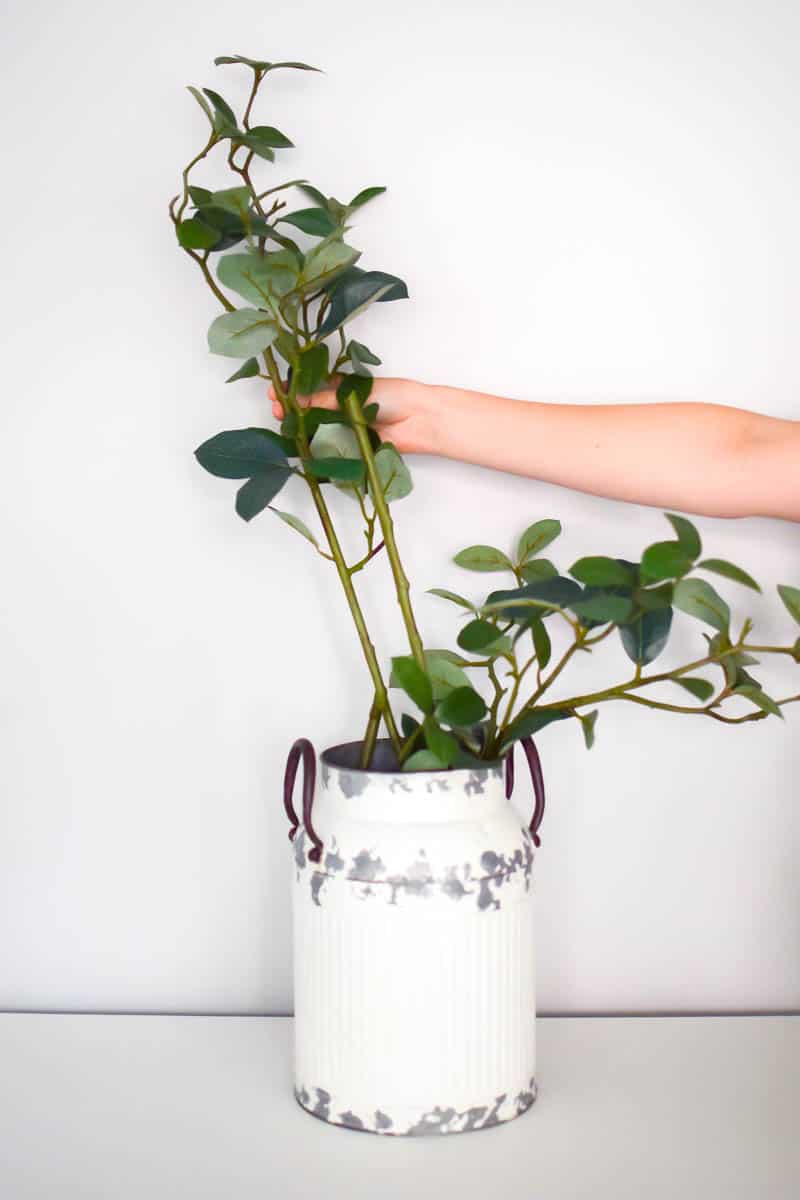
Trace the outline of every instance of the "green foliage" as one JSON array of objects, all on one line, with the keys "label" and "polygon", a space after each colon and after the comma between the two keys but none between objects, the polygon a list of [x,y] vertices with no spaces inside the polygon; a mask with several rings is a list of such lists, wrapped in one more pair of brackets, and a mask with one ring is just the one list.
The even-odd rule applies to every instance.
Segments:
[{"label": "green foliage", "polygon": [[[382,186],[362,187],[347,204],[303,179],[255,182],[293,142],[266,117],[251,120],[260,84],[281,67],[315,72],[308,64],[226,55],[214,61],[244,68],[252,74],[252,92],[240,121],[227,99],[211,88],[189,88],[210,126],[204,147],[190,156],[169,211],[177,244],[191,258],[222,309],[207,332],[210,352],[241,361],[227,382],[269,377],[284,409],[280,431],[255,427],[222,431],[196,449],[197,462],[216,477],[237,480],[236,511],[247,522],[267,508],[336,566],[375,688],[361,763],[367,766],[380,722],[385,724],[404,771],[463,769],[502,758],[516,741],[571,717],[579,722],[588,749],[594,742],[600,702],[625,699],[652,707],[739,723],[779,715],[799,694],[776,699],[748,672],[770,654],[793,670],[800,661],[800,637],[785,647],[751,643],[749,617],[733,633],[729,603],[698,571],[757,592],[760,586],[748,572],[722,558],[705,557],[698,528],[682,514],[665,513],[674,538],[647,545],[638,563],[603,552],[579,557],[566,572],[543,554],[563,531],[557,519],[537,519],[503,549],[478,543],[460,550],[453,561],[473,573],[509,572],[511,587],[491,592],[482,604],[443,587],[430,592],[460,610],[459,651],[425,648],[417,628],[388,506],[413,488],[405,459],[377,430],[378,405],[371,399],[372,369],[382,364],[374,349],[344,333],[344,328],[373,305],[408,297],[406,284],[394,274],[361,268],[359,250],[344,242],[362,207],[386,191]],[[382,669],[370,639],[352,580],[379,552],[388,560],[410,652],[393,657],[387,697]],[[552,702],[549,689],[569,690],[565,679],[614,634],[635,666],[614,683]],[[350,497],[366,539],[366,552],[350,562],[335,531],[328,484]],[[320,533],[271,503],[292,473],[310,489]],[[682,667],[646,671],[668,644],[676,612],[686,634],[705,644]],[[213,152],[231,167],[230,186],[211,190],[193,178]],[[780,599],[792,620],[800,625],[800,588],[779,584]],[[403,713],[397,728],[392,715],[398,689],[414,705],[421,719]],[[668,704],[650,686],[676,683],[687,703]],[[307,400],[335,383],[337,403],[334,409]],[[745,702],[745,714],[728,717],[724,707],[734,698]],[[718,673],[719,690],[701,673],[708,666]],[[306,208],[290,202],[291,188],[306,198]]]}]

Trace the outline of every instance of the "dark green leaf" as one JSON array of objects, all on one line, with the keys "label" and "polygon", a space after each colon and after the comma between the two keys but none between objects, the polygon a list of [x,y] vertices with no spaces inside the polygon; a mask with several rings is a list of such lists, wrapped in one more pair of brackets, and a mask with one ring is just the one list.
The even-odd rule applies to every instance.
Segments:
[{"label": "dark green leaf", "polygon": [[544,579],[553,578],[558,575],[558,570],[552,562],[544,558],[533,559],[522,565],[519,569],[520,574],[526,583],[533,583]]},{"label": "dark green leaf", "polygon": [[359,207],[386,191],[386,187],[374,186],[361,190],[350,202],[349,208],[354,208]]},{"label": "dark green leaf", "polygon": [[326,209],[316,208],[307,208],[276,218],[282,222],[291,224],[309,235],[324,237],[334,232],[337,228],[337,223]]},{"label": "dark green leaf", "polygon": [[665,583],[656,587],[648,588],[637,588],[633,594],[634,603],[643,610],[648,611],[663,608],[668,608],[672,606],[673,588],[672,583]]},{"label": "dark green leaf", "polygon": [[577,714],[580,721],[585,742],[586,748],[590,749],[593,747],[595,739],[595,728],[597,720],[599,714],[599,710],[594,710],[585,715]]},{"label": "dark green leaf", "polygon": [[374,302],[406,298],[408,294],[405,283],[396,277],[379,271],[364,272],[353,265],[337,275],[326,288],[331,298],[327,316],[318,330],[318,336],[325,337],[356,316]]},{"label": "dark green leaf", "polygon": [[457,639],[458,645],[463,649],[472,653],[479,652],[497,640],[501,634],[496,625],[481,619],[476,619],[467,623],[460,632]]},{"label": "dark green leaf", "polygon": [[279,448],[284,455],[288,458],[293,457],[297,457],[299,452],[295,440],[282,435],[271,429],[264,429],[259,431],[266,438]]},{"label": "dark green leaf", "polygon": [[581,618],[587,618],[594,622],[622,624],[630,618],[633,610],[633,603],[629,596],[618,595],[609,591],[605,592],[597,591],[570,604],[569,607]]},{"label": "dark green leaf", "polygon": [[256,358],[250,358],[243,363],[241,367],[224,382],[228,383],[246,378],[251,378],[259,375],[260,371],[259,364]]},{"label": "dark green leaf", "polygon": [[195,206],[199,207],[204,205],[208,205],[212,203],[213,193],[207,189],[196,186],[189,186],[188,191],[190,197]]},{"label": "dark green leaf", "polygon": [[220,239],[220,232],[195,216],[182,221],[177,228],[177,235],[180,245],[187,249],[209,249],[217,244]]},{"label": "dark green leaf", "polygon": [[744,683],[733,688],[734,693],[748,699],[757,707],[766,713],[778,716],[784,719],[784,715],[776,702],[757,685]]},{"label": "dark green leaf", "polygon": [[344,408],[347,400],[351,395],[355,395],[358,400],[363,406],[371,393],[373,382],[372,377],[368,377],[349,374],[344,374],[337,387],[336,393],[339,406]]},{"label": "dark green leaf", "polygon": [[260,353],[268,347],[276,337],[278,330],[274,321],[264,312],[249,307],[221,314],[211,325],[208,332],[208,344],[211,352],[225,356],[237,358],[249,358]]},{"label": "dark green leaf", "polygon": [[290,472],[279,468],[274,468],[252,478],[242,485],[237,492],[235,508],[239,516],[248,521],[266,508],[281,489]]},{"label": "dark green leaf", "polygon": [[581,583],[592,586],[605,587],[616,586],[629,587],[635,585],[636,581],[635,574],[623,563],[616,559],[608,557],[596,556],[582,558],[575,562],[570,569],[570,574]]},{"label": "dark green leaf", "polygon": [[[326,409],[313,405],[304,410],[304,426],[307,438],[311,440],[321,425],[332,425],[347,426],[345,415],[340,411]],[[343,457],[355,457],[358,452],[357,444],[354,439],[349,443],[349,448]]]},{"label": "dark green leaf", "polygon": [[512,723],[506,731],[500,750],[501,755],[516,741],[523,737],[532,736],[550,724],[574,716],[573,710],[567,709],[548,709],[544,710],[523,711]]},{"label": "dark green leaf", "polygon": [[420,723],[409,714],[403,713],[401,716],[401,727],[404,738],[408,738],[420,728]]},{"label": "dark green leaf", "polygon": [[800,589],[787,585],[778,585],[777,590],[787,610],[794,620],[800,624]]},{"label": "dark green leaf", "polygon": [[215,476],[232,479],[240,479],[264,473],[271,473],[277,469],[288,475],[292,471],[281,448],[270,436],[271,431],[251,427],[242,429],[224,431],[207,440],[196,449],[195,456],[202,467]]},{"label": "dark green leaf", "polygon": [[456,554],[453,561],[458,565],[466,569],[482,572],[493,572],[503,570],[513,570],[510,560],[503,552],[493,547],[485,545],[473,545],[462,550]]},{"label": "dark green leaf", "polygon": [[370,375],[371,373],[368,368],[371,365],[381,365],[381,360],[365,345],[355,340],[351,340],[347,346],[347,353],[355,373],[366,375]]},{"label": "dark green leaf", "polygon": [[691,616],[705,621],[722,632],[727,631],[730,623],[730,610],[728,605],[706,581],[694,577],[679,581],[674,588],[673,599],[674,605]]},{"label": "dark green leaf", "polygon": [[551,656],[551,641],[544,623],[541,619],[536,619],[532,621],[530,626],[534,648],[536,655],[539,668],[544,669],[549,663]]},{"label": "dark green leaf", "polygon": [[360,459],[352,459],[341,457],[322,457],[303,460],[304,469],[310,474],[318,478],[332,480],[343,483],[354,484],[362,483],[364,479],[364,462]]},{"label": "dark green leaf", "polygon": [[703,569],[708,570],[760,592],[761,588],[754,578],[742,569],[725,560],[717,559],[706,559],[696,564],[696,569]]},{"label": "dark green leaf", "polygon": [[421,711],[427,714],[433,710],[433,691],[431,682],[427,675],[410,655],[391,658],[392,676],[413,702]]},{"label": "dark green leaf", "polygon": [[620,626],[619,631],[621,641],[627,655],[633,662],[645,665],[653,661],[662,651],[667,643],[672,621],[672,608],[661,608],[656,610],[646,612],[629,624]]},{"label": "dark green leaf", "polygon": [[642,557],[641,566],[641,574],[643,582],[653,582],[663,579],[679,578],[691,570],[693,560],[681,543],[677,541],[673,542],[668,541],[653,544],[646,549]]},{"label": "dark green leaf", "polygon": [[708,701],[714,693],[714,686],[708,681],[699,677],[692,677],[683,676],[679,677],[674,677],[673,682],[679,685],[699,700],[704,703]]},{"label": "dark green leaf", "polygon": [[470,686],[457,688],[450,692],[437,705],[436,714],[440,722],[457,728],[468,727],[475,724],[481,720],[487,711],[485,703],[480,695]]},{"label": "dark green leaf", "polygon": [[322,343],[306,348],[300,352],[297,369],[294,377],[297,383],[297,391],[303,395],[309,395],[315,392],[327,378],[329,367],[329,351],[326,344]]},{"label": "dark green leaf", "polygon": [[242,140],[244,144],[254,148],[253,142],[271,148],[291,148],[295,144],[279,130],[271,126],[262,125],[250,128]]},{"label": "dark green leaf", "polygon": [[209,121],[213,129],[216,129],[215,116],[207,100],[197,88],[190,85],[188,89],[202,109]]},{"label": "dark green leaf", "polygon": [[562,530],[560,522],[552,519],[545,519],[537,522],[528,527],[519,539],[517,550],[517,561],[520,565],[536,555],[559,536]]},{"label": "dark green leaf", "polygon": [[298,185],[299,190],[304,193],[315,202],[315,206],[325,209],[328,209],[328,199],[320,190],[305,182]]},{"label": "dark green leaf", "polygon": [[696,560],[702,552],[702,545],[700,535],[693,523],[685,517],[674,513],[664,513],[672,525],[680,543],[689,559]]},{"label": "dark green leaf", "polygon": [[206,97],[210,100],[214,110],[215,116],[214,126],[217,131],[224,133],[236,130],[237,120],[234,112],[221,95],[211,89],[203,88],[202,90]]},{"label": "dark green leaf", "polygon": [[432,715],[428,715],[424,718],[423,730],[428,749],[436,756],[443,766],[449,766],[457,755],[458,743],[452,735],[444,731]]},{"label": "dark green leaf", "polygon": [[496,591],[487,596],[486,607],[490,606],[504,619],[521,622],[527,622],[537,616],[543,618],[547,616],[549,611],[570,606],[582,596],[582,589],[576,582],[565,577],[557,577],[526,585],[519,589]]}]

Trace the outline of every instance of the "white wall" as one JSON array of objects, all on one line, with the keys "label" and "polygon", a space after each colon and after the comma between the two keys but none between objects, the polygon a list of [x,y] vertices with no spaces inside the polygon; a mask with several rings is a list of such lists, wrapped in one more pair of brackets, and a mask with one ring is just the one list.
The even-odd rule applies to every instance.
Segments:
[{"label": "white wall", "polygon": [[[261,113],[299,143],[284,167],[345,198],[371,183],[390,188],[358,221],[365,262],[406,277],[413,299],[368,314],[357,333],[381,352],[387,372],[532,398],[594,400],[704,399],[797,417],[800,373],[795,324],[800,301],[798,11],[785,3],[589,3],[372,3],[214,4],[11,4],[3,68],[4,392],[0,441],[4,575],[0,596],[3,795],[0,846],[0,1004],[8,1008],[270,1012],[290,1010],[289,859],[278,785],[288,743],[306,733],[320,746],[360,735],[368,689],[346,610],[328,569],[297,536],[267,515],[246,526],[232,512],[233,489],[195,466],[191,450],[214,431],[260,421],[265,409],[257,382],[224,387],[227,363],[204,352],[213,302],[174,243],[164,207],[205,120],[182,85],[207,84],[241,102],[246,75],[210,65],[217,52],[307,59],[327,75],[279,74]],[[550,796],[538,869],[540,1007],[546,1011],[787,1009],[800,1006],[797,786],[799,714],[738,729],[606,705],[591,755],[571,722],[541,736]],[[428,585],[472,585],[448,557],[469,541],[509,542],[531,519],[558,514],[567,529],[557,557],[564,567],[586,551],[632,554],[668,532],[660,513],[571,494],[555,487],[431,459],[416,463],[416,491],[396,512],[428,644],[452,637],[446,606],[422,593]],[[765,582],[800,582],[799,530],[776,521],[700,522],[709,548],[756,571]],[[403,644],[384,573],[376,565],[364,593],[385,656]],[[766,637],[787,635],[776,598],[748,602]],[[669,661],[698,649],[698,626],[683,621]],[[586,680],[623,670],[622,653],[612,647]],[[299,488],[290,506],[307,513]]]}]

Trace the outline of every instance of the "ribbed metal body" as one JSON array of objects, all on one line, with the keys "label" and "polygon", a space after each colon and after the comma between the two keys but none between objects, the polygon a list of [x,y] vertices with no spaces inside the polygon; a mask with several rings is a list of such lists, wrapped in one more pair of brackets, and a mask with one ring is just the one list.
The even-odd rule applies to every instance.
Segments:
[{"label": "ribbed metal body", "polygon": [[293,845],[295,864],[293,891],[295,1012],[295,1093],[300,1104],[318,1117],[347,1127],[391,1134],[449,1133],[484,1128],[524,1113],[535,1098],[535,1024],[533,840],[505,795],[502,768],[409,773],[363,772],[338,764],[348,759],[336,749],[325,753],[313,809],[313,825],[324,846],[319,863],[309,861],[309,837],[299,829]]}]

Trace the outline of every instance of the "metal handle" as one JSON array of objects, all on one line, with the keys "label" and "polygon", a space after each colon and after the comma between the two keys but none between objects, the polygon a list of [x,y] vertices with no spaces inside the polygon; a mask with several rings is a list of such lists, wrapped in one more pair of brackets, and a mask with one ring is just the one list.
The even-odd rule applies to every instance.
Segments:
[{"label": "metal handle", "polygon": [[297,772],[301,758],[303,763],[302,820],[307,835],[312,843],[312,848],[308,853],[309,861],[320,862],[322,850],[322,842],[314,830],[311,818],[316,776],[316,759],[313,746],[307,738],[300,738],[295,741],[289,752],[285,769],[283,791],[284,808],[290,821],[289,840],[293,840],[297,831],[299,823],[293,804],[293,795]]},{"label": "metal handle", "polygon": [[[542,844],[538,832],[545,812],[545,791],[540,757],[532,737],[528,736],[520,739],[526,757],[534,792],[535,801],[533,814],[529,827],[534,844],[537,848]],[[514,758],[514,744],[507,753],[506,762],[505,789],[507,798],[510,798],[513,792],[515,779]]]}]

